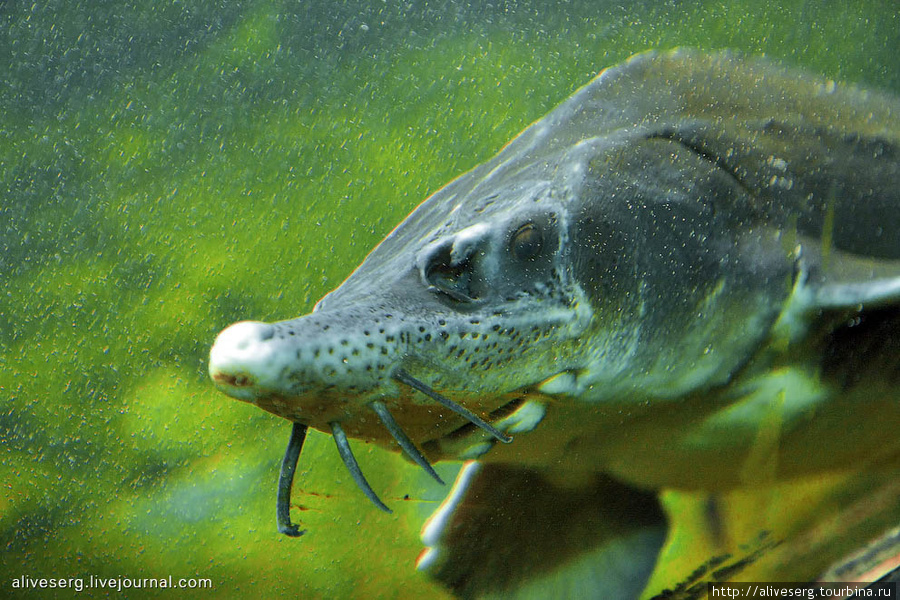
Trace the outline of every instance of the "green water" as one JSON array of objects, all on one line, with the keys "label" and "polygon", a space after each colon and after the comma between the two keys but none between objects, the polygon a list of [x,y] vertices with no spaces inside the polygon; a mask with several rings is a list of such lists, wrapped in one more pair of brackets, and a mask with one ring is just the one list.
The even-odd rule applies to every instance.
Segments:
[{"label": "green water", "polygon": [[[10,582],[17,577],[205,577],[214,585],[195,597],[433,597],[441,591],[413,570],[419,525],[443,494],[397,456],[362,445],[355,450],[371,482],[396,513],[384,515],[368,504],[345,473],[328,437],[312,433],[303,455],[294,497],[308,535],[295,541],[276,534],[274,519],[275,479],[289,424],[214,392],[205,372],[208,349],[217,332],[236,319],[280,320],[306,313],[322,295],[340,283],[382,237],[430,192],[479,162],[601,70],[639,51],[683,45],[761,53],[843,80],[900,92],[900,20],[895,2],[716,2],[408,3],[316,0],[312,2],[11,2],[0,5],[0,547],[0,597],[71,597],[72,590],[15,590]],[[125,597],[177,597],[179,590],[131,590]]]}]

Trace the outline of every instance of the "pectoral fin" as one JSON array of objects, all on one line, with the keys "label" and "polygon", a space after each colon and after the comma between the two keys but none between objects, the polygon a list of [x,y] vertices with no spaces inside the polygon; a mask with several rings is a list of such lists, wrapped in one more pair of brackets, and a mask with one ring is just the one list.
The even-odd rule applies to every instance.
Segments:
[{"label": "pectoral fin", "polygon": [[597,475],[577,488],[560,487],[535,470],[470,461],[463,467],[447,500],[426,523],[422,537],[427,547],[418,561],[418,568],[428,572],[461,597],[545,598],[554,597],[638,598],[648,580],[665,539],[667,524],[655,495],[635,490],[605,476]]},{"label": "pectoral fin", "polygon": [[819,309],[866,308],[900,303],[900,260],[859,255],[823,247],[819,240],[802,240],[801,245],[801,264],[806,265],[809,272],[805,285],[810,291],[807,301],[810,308]]}]

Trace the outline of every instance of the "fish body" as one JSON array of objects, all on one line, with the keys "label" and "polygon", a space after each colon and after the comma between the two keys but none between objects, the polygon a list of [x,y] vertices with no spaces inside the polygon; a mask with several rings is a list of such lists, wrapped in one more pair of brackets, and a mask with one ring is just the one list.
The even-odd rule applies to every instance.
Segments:
[{"label": "fish body", "polygon": [[[390,447],[404,438],[420,464],[443,459],[478,459],[457,484],[458,498],[443,508],[424,537],[432,550],[423,564],[463,596],[509,588],[522,573],[464,558],[490,556],[507,537],[484,524],[497,519],[466,502],[466,495],[489,494],[498,507],[520,492],[517,481],[548,506],[573,491],[571,514],[617,497],[632,497],[641,510],[615,509],[597,525],[598,552],[657,555],[666,521],[648,498],[661,489],[723,490],[840,469],[895,465],[900,452],[900,358],[900,136],[898,99],[727,53],[680,51],[641,54],[599,76],[513,140],[497,155],[432,195],[380,243],[342,285],[323,298],[309,315],[278,323],[240,322],[221,332],[210,353],[210,376],[221,390],[299,425]],[[616,594],[636,594],[647,578],[646,566],[607,576]],[[447,533],[450,519],[465,531],[467,517],[473,533]],[[602,523],[633,522],[634,526],[611,530]]]}]

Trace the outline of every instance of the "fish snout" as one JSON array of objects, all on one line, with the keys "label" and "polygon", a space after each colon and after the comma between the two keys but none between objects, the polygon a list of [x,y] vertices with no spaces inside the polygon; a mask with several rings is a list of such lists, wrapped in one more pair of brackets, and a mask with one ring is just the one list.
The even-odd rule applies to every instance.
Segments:
[{"label": "fish snout", "polygon": [[[405,370],[402,361],[410,348],[443,336],[430,334],[422,321],[386,313],[376,314],[358,307],[341,312],[318,311],[297,319],[272,324],[250,321],[238,322],[221,331],[210,350],[209,374],[219,389],[231,397],[248,402],[294,423],[280,478],[277,506],[279,530],[293,537],[302,534],[290,519],[290,487],[308,427],[331,433],[341,457],[358,486],[378,508],[390,512],[365,479],[348,442],[348,436],[395,445],[439,483],[444,483],[419,448],[421,442],[460,427],[459,418],[482,430],[493,440],[509,443],[511,438],[476,414]],[[456,419],[444,419],[446,411],[455,415]],[[391,411],[397,411],[399,423]],[[412,401],[413,392],[420,397]]]},{"label": "fish snout", "polygon": [[[273,323],[245,321],[232,324],[219,334],[210,351],[209,373],[218,388],[232,397],[253,403],[291,420],[307,420],[312,404],[325,413],[346,412],[352,404],[361,404],[393,392],[395,383],[389,382],[408,344],[408,335],[400,318],[372,316],[364,308],[338,311],[318,311],[295,319]],[[273,400],[283,403],[282,407],[268,407]]]},{"label": "fish snout", "polygon": [[256,395],[255,391],[277,377],[277,366],[279,361],[275,360],[275,348],[271,342],[275,335],[276,328],[271,324],[255,321],[241,321],[231,325],[219,333],[210,351],[209,373],[216,386],[228,395],[241,400],[252,401]]}]

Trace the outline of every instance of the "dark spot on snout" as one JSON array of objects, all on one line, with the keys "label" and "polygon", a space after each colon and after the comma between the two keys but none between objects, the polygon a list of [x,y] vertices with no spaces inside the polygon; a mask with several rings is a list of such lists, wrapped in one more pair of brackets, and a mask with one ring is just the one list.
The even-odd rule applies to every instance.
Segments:
[{"label": "dark spot on snout", "polygon": [[214,381],[234,387],[247,387],[253,384],[252,378],[246,375],[241,374],[237,375],[216,373],[212,377]]}]

